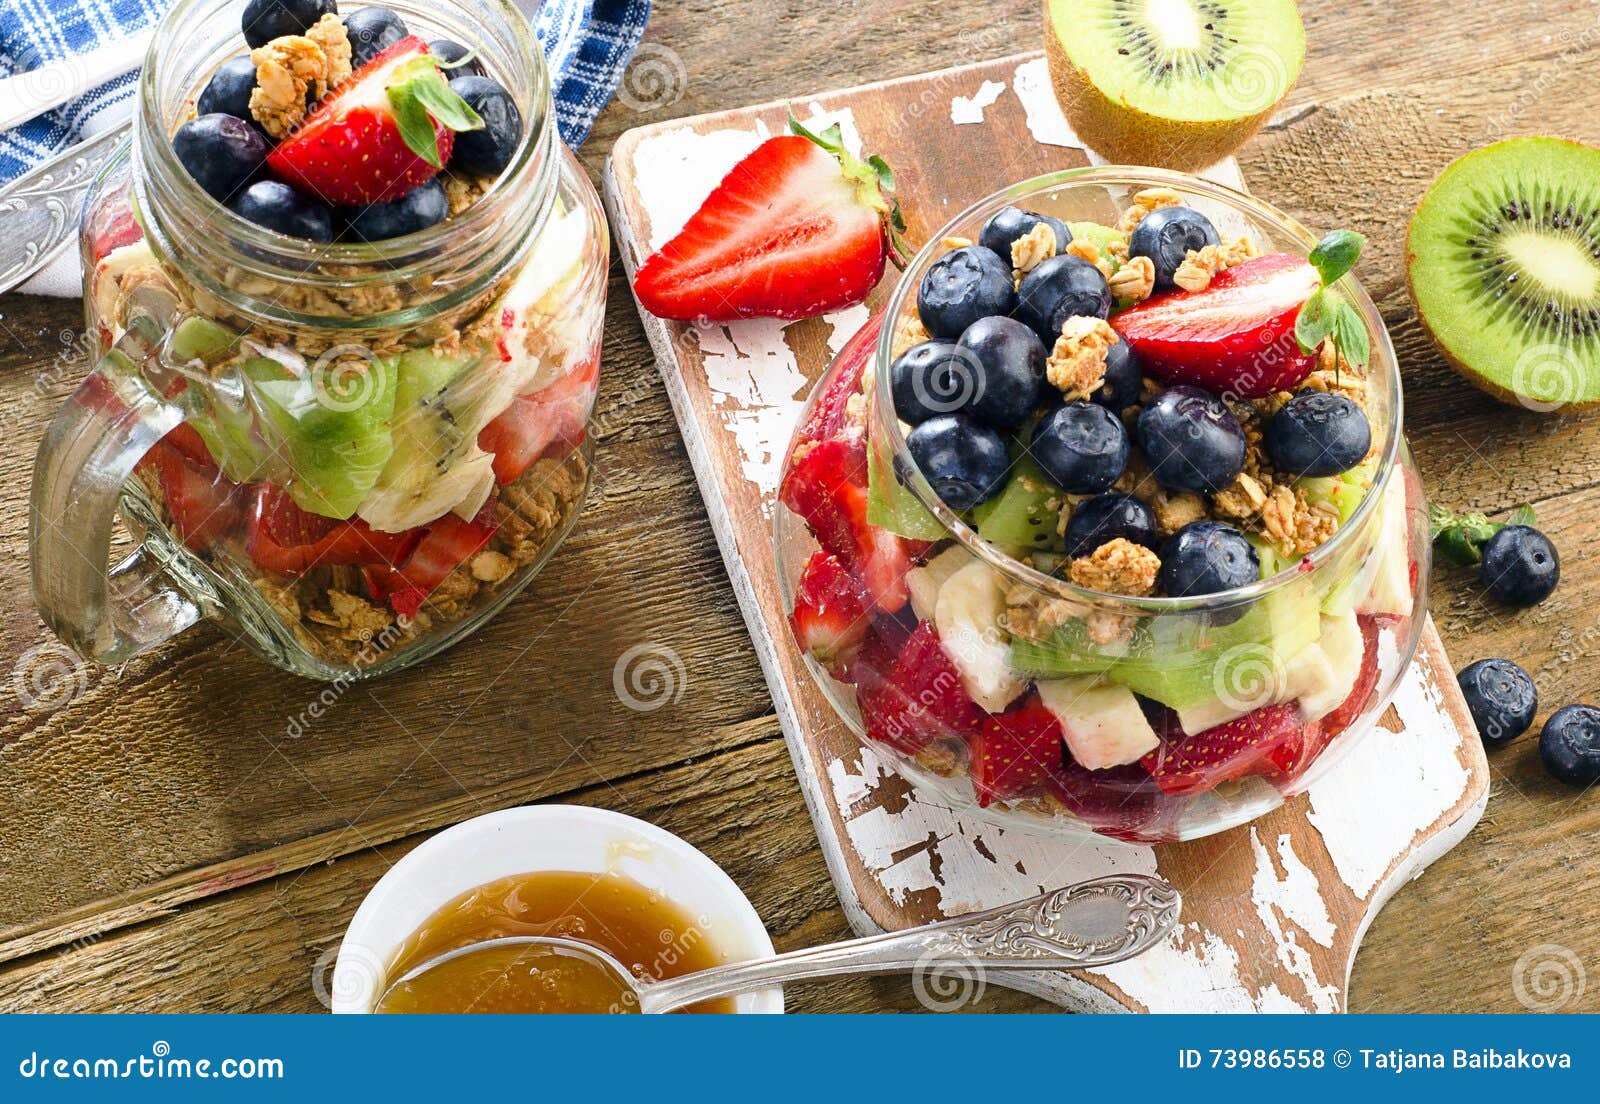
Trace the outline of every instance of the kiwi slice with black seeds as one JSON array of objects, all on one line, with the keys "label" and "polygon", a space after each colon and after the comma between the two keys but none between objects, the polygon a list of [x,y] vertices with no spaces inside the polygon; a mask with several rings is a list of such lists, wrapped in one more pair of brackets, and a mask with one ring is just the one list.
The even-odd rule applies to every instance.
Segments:
[{"label": "kiwi slice with black seeds", "polygon": [[1046,0],[1046,52],[1054,89],[1070,123],[1090,147],[1110,161],[1191,170],[1206,167],[1232,152],[1260,126],[1297,78],[1305,55],[1304,29],[1294,0]]},{"label": "kiwi slice with black seeds", "polygon": [[1425,193],[1411,221],[1407,244],[1407,271],[1411,294],[1420,320],[1445,357],[1466,379],[1503,401],[1542,410],[1600,404],[1600,149],[1557,138],[1534,137],[1505,140],[1471,152],[1449,165]]}]

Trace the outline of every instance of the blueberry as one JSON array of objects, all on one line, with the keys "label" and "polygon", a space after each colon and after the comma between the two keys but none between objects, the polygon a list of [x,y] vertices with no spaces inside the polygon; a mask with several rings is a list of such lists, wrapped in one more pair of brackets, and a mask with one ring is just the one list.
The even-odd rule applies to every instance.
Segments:
[{"label": "blueberry", "polygon": [[467,75],[452,78],[448,86],[480,115],[485,123],[482,129],[461,132],[456,135],[451,164],[452,168],[465,169],[483,176],[496,176],[509,165],[521,141],[522,121],[520,113],[509,92],[497,82],[487,77]]},{"label": "blueberry", "polygon": [[1523,607],[1535,605],[1549,596],[1558,584],[1560,573],[1559,556],[1552,542],[1540,531],[1525,525],[1508,525],[1491,537],[1483,546],[1481,572],[1483,585],[1491,596],[1508,605]]},{"label": "blueberry", "polygon": [[250,111],[250,97],[256,86],[256,70],[250,56],[244,55],[229,60],[218,68],[196,101],[196,111],[200,115],[219,113],[240,118],[253,123]]},{"label": "blueberry", "polygon": [[1023,210],[1014,206],[1008,206],[1001,209],[986,222],[979,234],[979,244],[993,251],[1009,266],[1013,264],[1012,244],[1032,231],[1042,222],[1051,228],[1055,236],[1054,255],[1064,253],[1073,236],[1066,223],[1053,217]]},{"label": "blueberry", "polygon": [[1089,555],[1103,544],[1115,539],[1122,538],[1154,550],[1159,544],[1155,515],[1145,502],[1130,494],[1112,492],[1099,495],[1081,503],[1073,510],[1066,529],[1065,538],[1069,554],[1075,557]]},{"label": "blueberry", "polygon": [[1470,664],[1459,673],[1457,681],[1483,742],[1493,745],[1503,744],[1522,734],[1531,724],[1537,709],[1537,695],[1533,681],[1522,667],[1506,659],[1485,659]]},{"label": "blueberry", "polygon": [[997,316],[978,320],[964,331],[957,343],[956,364],[976,371],[968,412],[980,421],[999,429],[1011,429],[1034,412],[1039,403],[1044,386],[1047,352],[1031,329],[1012,318]]},{"label": "blueberry", "polygon": [[388,47],[406,37],[409,32],[399,15],[388,9],[377,7],[357,9],[344,19],[344,23],[352,52],[352,67],[357,69]]},{"label": "blueberry", "polygon": [[1348,470],[1365,459],[1371,445],[1370,424],[1363,410],[1346,396],[1308,391],[1294,396],[1269,420],[1264,435],[1264,444],[1269,457],[1280,471],[1306,476],[1332,476]]},{"label": "blueberry", "polygon": [[1161,550],[1160,583],[1170,597],[1189,597],[1217,593],[1248,585],[1259,577],[1259,559],[1253,546],[1238,530],[1217,521],[1201,520],[1185,526],[1166,541]]},{"label": "blueberry", "polygon": [[448,200],[442,183],[436,176],[393,201],[348,208],[344,212],[350,237],[372,242],[418,232],[443,220],[448,213]]},{"label": "blueberry", "polygon": [[1099,389],[1089,397],[1091,401],[1119,414],[1138,400],[1143,388],[1142,368],[1132,346],[1119,338],[1107,351],[1104,381]]},{"label": "blueberry", "polygon": [[907,437],[908,452],[938,496],[953,510],[966,511],[994,496],[1003,487],[1010,464],[1004,441],[997,431],[958,414],[946,414],[927,420],[913,428]]},{"label": "blueberry", "polygon": [[450,66],[444,70],[449,77],[470,76],[487,77],[481,58],[477,56],[464,64],[457,64],[470,53],[468,48],[452,40],[440,38],[428,43],[430,53],[440,61],[443,66]]},{"label": "blueberry", "polygon": [[1541,758],[1548,773],[1558,781],[1576,788],[1586,788],[1600,781],[1600,710],[1588,705],[1576,704],[1560,708],[1548,718],[1541,731],[1539,745]]},{"label": "blueberry", "polygon": [[953,341],[938,339],[918,344],[905,352],[891,364],[891,392],[896,413],[901,420],[916,425],[941,414],[958,412],[970,401],[970,381],[976,376],[970,369],[955,362],[956,345]]},{"label": "blueberry", "polygon": [[1043,416],[1034,432],[1031,444],[1031,455],[1048,477],[1066,491],[1073,494],[1095,494],[1107,490],[1126,470],[1131,447],[1122,421],[1103,407],[1080,401],[1064,404]]},{"label": "blueberry", "polygon": [[1242,469],[1246,451],[1246,438],[1236,418],[1221,400],[1201,389],[1184,384],[1168,388],[1139,413],[1136,434],[1149,462],[1152,474],[1164,488],[1214,494],[1230,485]]},{"label": "blueberry", "polygon": [[299,35],[316,23],[324,15],[338,12],[335,0],[247,0],[241,19],[241,30],[248,45],[253,48],[260,47],[273,39],[287,35]]},{"label": "blueberry", "polygon": [[1062,255],[1045,260],[1028,273],[1016,290],[1017,306],[1014,315],[1033,328],[1047,347],[1052,348],[1067,318],[1074,316],[1108,317],[1113,298],[1104,275],[1092,264],[1076,256]]},{"label": "blueberry", "polygon": [[933,336],[956,339],[974,322],[984,317],[1011,314],[1017,302],[1009,262],[1003,262],[991,251],[979,246],[966,246],[947,253],[932,264],[919,285],[917,301],[919,315],[925,327]]},{"label": "blueberry", "polygon": [[1173,276],[1191,250],[1197,251],[1208,245],[1218,245],[1220,240],[1216,229],[1205,216],[1187,206],[1170,206],[1151,212],[1144,217],[1129,236],[1128,256],[1144,256],[1151,260],[1155,269],[1155,289],[1170,290],[1174,288]]},{"label": "blueberry", "polygon": [[271,180],[256,182],[229,203],[229,207],[242,218],[272,230],[295,237],[318,242],[330,242],[333,238],[333,224],[331,212],[323,205],[301,194],[287,184]]},{"label": "blueberry", "polygon": [[259,131],[244,119],[220,113],[200,115],[182,125],[174,135],[173,148],[178,159],[198,184],[211,196],[225,203],[259,172],[269,152],[267,142]]}]

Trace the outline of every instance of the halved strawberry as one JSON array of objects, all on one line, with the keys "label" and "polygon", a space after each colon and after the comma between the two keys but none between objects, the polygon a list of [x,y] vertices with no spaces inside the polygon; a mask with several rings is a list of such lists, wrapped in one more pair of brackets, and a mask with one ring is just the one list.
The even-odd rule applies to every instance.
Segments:
[{"label": "halved strawberry", "polygon": [[377,54],[312,110],[309,116],[268,155],[268,166],[277,177],[336,205],[363,205],[394,200],[436,175],[451,156],[455,131],[482,128],[483,121],[450,87],[423,39],[408,35]]},{"label": "halved strawberry", "polygon": [[870,670],[873,678],[863,672],[858,678],[858,704],[868,737],[911,755],[942,738],[970,739],[977,734],[983,715],[966,692],[959,674],[945,652],[931,623],[921,621],[895,654],[885,676],[876,669],[882,660],[869,641],[855,667]]},{"label": "halved strawberry", "polygon": [[367,582],[374,595],[388,600],[392,608],[404,617],[415,618],[429,594],[457,568],[481,551],[498,529],[497,505],[493,495],[471,521],[463,521],[454,514],[448,514],[428,526],[425,535],[399,568],[369,567],[366,571]]},{"label": "halved strawberry", "polygon": [[320,565],[347,564],[395,565],[404,562],[423,537],[425,530],[419,528],[396,534],[374,530],[358,518],[339,521],[302,510],[287,491],[265,482],[258,487],[249,522],[248,551],[255,564],[279,574],[297,575]]},{"label": "halved strawberry", "polygon": [[797,443],[818,442],[838,436],[851,422],[848,410],[849,399],[860,392],[866,366],[872,359],[883,322],[882,312],[874,315],[845,343],[829,368],[829,375],[819,384],[817,397],[796,438]]},{"label": "halved strawberry", "polygon": [[1152,297],[1112,317],[1111,324],[1136,352],[1145,373],[1169,384],[1193,384],[1215,392],[1253,398],[1293,388],[1314,368],[1316,357],[1301,352],[1293,330],[1302,305],[1321,285],[1320,275],[1306,260],[1292,254],[1269,254],[1221,272],[1200,292],[1174,291]]},{"label": "halved strawberry", "polygon": [[202,550],[226,535],[243,520],[244,489],[226,478],[214,466],[207,463],[196,463],[164,440],[155,444],[140,462],[140,466],[154,469],[162,499],[179,537],[192,549]]},{"label": "halved strawberry", "polygon": [[1043,705],[1037,695],[1031,693],[1024,701],[999,715],[984,715],[977,733],[970,741],[972,781],[980,806],[987,806],[993,802],[1038,792],[1047,788],[1063,764],[1062,729],[1058,720]]},{"label": "halved strawberry", "polygon": [[846,150],[837,125],[815,136],[790,118],[791,134],[774,137],[762,143],[724,177],[678,234],[644,262],[635,277],[634,290],[643,307],[659,317],[688,321],[723,321],[752,317],[805,318],[860,302],[879,283],[887,256],[902,257],[895,236],[901,224],[897,209],[884,194],[893,187],[893,175],[880,157],[861,161]]},{"label": "halved strawberry", "polygon": [[1236,719],[1189,736],[1183,733],[1169,713],[1156,726],[1163,738],[1162,745],[1139,760],[1161,790],[1170,794],[1194,794],[1208,791],[1221,782],[1248,776],[1279,772],[1295,763],[1307,741],[1319,738],[1313,731],[1320,722],[1305,723],[1296,701],[1265,706]]},{"label": "halved strawberry", "polygon": [[493,455],[492,467],[498,484],[503,485],[513,482],[557,443],[569,448],[582,441],[587,404],[580,405],[571,399],[546,402],[530,396],[516,396],[507,407],[480,431],[477,440],[479,447]]},{"label": "halved strawberry", "polygon": [[819,550],[813,554],[802,573],[790,621],[797,643],[836,677],[847,678],[850,665],[867,637],[870,626],[868,615],[868,598],[861,582],[844,567],[835,556]]}]

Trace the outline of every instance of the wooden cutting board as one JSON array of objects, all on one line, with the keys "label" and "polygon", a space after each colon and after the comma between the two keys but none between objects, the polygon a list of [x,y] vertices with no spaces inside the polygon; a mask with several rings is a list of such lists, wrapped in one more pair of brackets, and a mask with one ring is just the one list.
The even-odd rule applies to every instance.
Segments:
[{"label": "wooden cutting board", "polygon": [[[1342,1011],[1353,955],[1371,919],[1393,892],[1470,832],[1487,802],[1489,769],[1432,622],[1381,726],[1306,794],[1249,825],[1195,842],[1149,847],[1106,842],[1068,842],[1001,827],[923,796],[834,716],[789,639],[772,550],[772,510],[783,454],[800,407],[831,357],[888,295],[888,280],[865,305],[799,323],[765,320],[695,327],[643,317],[727,566],[780,717],[798,777],[844,906],[858,932],[896,929],[1003,903],[1076,880],[1116,871],[1157,871],[1184,893],[1184,918],[1177,940],[1134,961],[1096,972],[1008,975],[1004,981],[1079,1011]],[[1024,55],[878,84],[795,98],[795,113],[822,126],[838,120],[849,143],[884,155],[896,169],[912,242],[920,242],[971,201],[1022,178],[1093,162],[1053,102],[1042,56]],[[627,272],[677,231],[727,169],[768,135],[784,132],[787,104],[771,104],[637,128],[619,138],[607,167],[604,194]],[[1229,160],[1207,175],[1240,188],[1237,167]]]}]

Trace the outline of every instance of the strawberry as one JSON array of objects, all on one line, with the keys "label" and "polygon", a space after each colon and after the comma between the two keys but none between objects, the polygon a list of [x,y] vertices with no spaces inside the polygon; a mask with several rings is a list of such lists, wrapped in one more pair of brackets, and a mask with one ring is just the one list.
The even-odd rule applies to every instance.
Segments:
[{"label": "strawberry", "polygon": [[1180,795],[1204,793],[1221,782],[1251,775],[1276,773],[1296,763],[1306,742],[1318,740],[1317,723],[1306,724],[1296,701],[1265,706],[1236,719],[1192,735],[1184,734],[1169,713],[1156,724],[1163,737],[1163,744],[1139,761],[1164,793]]},{"label": "strawberry", "polygon": [[[945,652],[931,623],[921,621],[895,654],[885,677],[873,670],[874,679],[862,674],[858,679],[858,703],[868,738],[913,755],[937,740],[947,738],[970,739],[978,733],[983,715],[964,689],[961,678]],[[881,661],[868,644],[857,666],[867,663],[871,670]]]},{"label": "strawberry", "polygon": [[378,53],[312,111],[298,128],[268,154],[268,166],[277,177],[332,204],[359,206],[394,200],[435,176],[450,158],[455,132],[482,128],[483,120],[449,86],[425,42],[416,36],[407,36]]},{"label": "strawberry", "polygon": [[1290,254],[1269,254],[1218,273],[1207,288],[1198,292],[1177,291],[1156,295],[1112,317],[1112,326],[1135,350],[1146,373],[1167,384],[1192,384],[1229,396],[1258,397],[1293,388],[1315,367],[1316,355],[1302,353],[1295,337],[1295,323],[1304,302],[1321,287],[1321,276],[1307,261]]},{"label": "strawberry", "polygon": [[122,207],[102,223],[93,224],[90,254],[95,262],[102,260],[114,250],[140,240],[143,236],[143,230],[137,222],[130,207]]},{"label": "strawberry", "polygon": [[284,575],[299,575],[319,565],[346,564],[392,565],[404,562],[426,532],[419,528],[396,534],[374,530],[360,519],[340,521],[303,511],[286,491],[266,482],[259,486],[249,520],[248,550],[253,562],[266,569]]},{"label": "strawberry", "polygon": [[386,598],[397,613],[407,618],[415,618],[429,594],[457,568],[477,554],[494,535],[498,527],[497,502],[492,495],[471,521],[463,521],[454,514],[448,514],[426,527],[426,533],[400,567],[392,569],[376,566],[366,568],[368,586],[376,597]]},{"label": "strawberry", "polygon": [[1357,614],[1363,638],[1364,652],[1361,668],[1351,692],[1343,703],[1321,719],[1321,726],[1329,739],[1345,730],[1365,708],[1376,686],[1378,675],[1378,637],[1384,615]]},{"label": "strawberry", "polygon": [[202,466],[215,466],[208,449],[200,435],[188,422],[181,422],[166,434],[161,441],[171,446],[188,459]]},{"label": "strawberry", "polygon": [[1155,842],[1170,838],[1184,803],[1153,788],[1148,774],[1136,763],[1100,770],[1088,770],[1068,757],[1052,778],[1049,789],[1074,814],[1101,835],[1136,842]]},{"label": "strawberry", "polygon": [[187,546],[198,551],[210,546],[228,533],[243,519],[243,488],[227,479],[210,463],[197,463],[163,440],[151,448],[139,464],[155,472],[163,502],[177,533]]},{"label": "strawberry", "polygon": [[480,448],[493,455],[492,467],[498,484],[503,485],[513,482],[557,443],[570,448],[581,442],[584,432],[584,418],[588,408],[587,401],[580,406],[571,399],[545,402],[534,396],[518,396],[479,432],[477,442]]},{"label": "strawberry", "polygon": [[724,321],[751,317],[806,318],[863,301],[880,280],[887,256],[902,262],[897,230],[904,227],[897,207],[885,195],[893,186],[893,174],[881,158],[858,159],[845,149],[838,126],[813,135],[790,116],[790,134],[769,138],[732,168],[673,239],[644,261],[636,275],[633,288],[643,308],[660,317],[685,321]]},{"label": "strawberry", "polygon": [[837,678],[846,678],[852,661],[869,634],[868,598],[860,581],[842,566],[836,557],[819,550],[813,554],[802,573],[790,621],[796,641]]},{"label": "strawberry", "polygon": [[848,410],[849,399],[860,392],[866,366],[872,359],[882,326],[883,316],[881,312],[871,317],[845,344],[834,359],[824,380],[819,384],[816,397],[805,422],[797,433],[796,443],[814,443],[830,439],[843,433],[852,423]]},{"label": "strawberry", "polygon": [[1057,719],[1043,705],[1036,694],[1030,694],[1024,701],[999,715],[984,715],[977,733],[970,741],[972,781],[980,806],[1038,791],[1049,786],[1053,777],[1061,770],[1064,758],[1062,747],[1063,732]]}]

